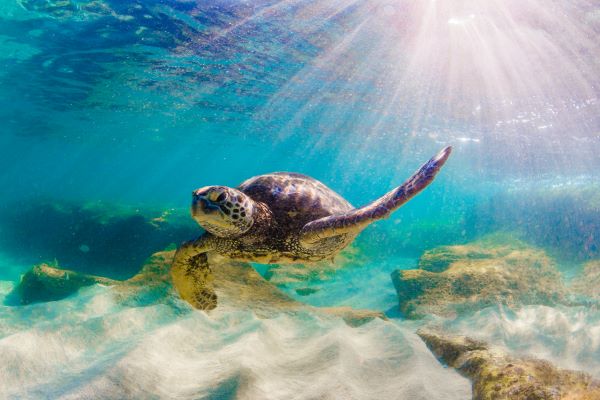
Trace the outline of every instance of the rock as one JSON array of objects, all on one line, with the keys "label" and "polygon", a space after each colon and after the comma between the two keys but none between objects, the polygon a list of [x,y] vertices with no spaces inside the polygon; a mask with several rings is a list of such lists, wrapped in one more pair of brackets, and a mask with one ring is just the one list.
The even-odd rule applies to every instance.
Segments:
[{"label": "rock", "polygon": [[60,0],[56,1],[46,0],[22,0],[20,3],[23,7],[29,11],[33,11],[50,15],[55,18],[71,18],[77,11],[77,5],[73,2],[69,0]]},{"label": "rock", "polygon": [[493,259],[507,256],[512,252],[516,250],[523,250],[527,248],[522,242],[497,235],[493,235],[480,240],[473,244],[469,245],[447,246],[440,246],[425,252],[420,258],[418,263],[419,269],[435,272],[441,272],[445,270],[454,262],[462,260],[470,260]]},{"label": "rock", "polygon": [[590,300],[600,301],[600,260],[594,260],[585,264],[582,274],[574,280],[571,285],[571,289],[574,294],[582,296]]},{"label": "rock", "polygon": [[109,285],[113,287],[114,293],[118,302],[126,304],[147,305],[157,301],[161,301],[170,292],[172,287],[169,275],[169,269],[175,250],[155,253],[145,262],[140,272],[130,279],[123,281],[85,274],[63,269],[43,263],[34,267],[23,275],[19,283],[9,296],[12,301],[23,305],[37,302],[61,300],[77,292],[80,288],[97,284]]},{"label": "rock", "polygon": [[514,306],[535,304],[550,305],[565,301],[566,292],[561,277],[552,260],[541,250],[525,246],[522,242],[503,243],[495,247],[487,240],[458,246],[444,246],[425,253],[419,264],[420,268],[413,270],[397,270],[392,273],[392,279],[398,295],[400,309],[408,318],[419,318],[427,314],[433,314],[450,317],[462,312],[474,311],[495,304]]},{"label": "rock", "polygon": [[379,311],[367,310],[354,309],[350,307],[332,307],[328,308],[312,308],[315,310],[335,316],[340,317],[351,327],[358,327],[375,319],[388,320],[384,313]]},{"label": "rock", "polygon": [[[124,280],[133,276],[144,262],[148,254],[152,254],[157,249],[163,249],[173,243],[178,243],[198,234],[197,224],[190,218],[188,210],[173,210],[151,209],[121,206],[99,202],[87,203],[56,201],[45,201],[37,199],[0,210],[0,246],[16,258],[32,264],[45,260],[59,259],[62,265],[81,273],[104,276],[114,279]],[[40,226],[43,226],[43,235],[39,234]]]},{"label": "rock", "polygon": [[592,379],[590,375],[583,372],[558,369],[547,361],[536,359],[512,357],[497,349],[492,349],[485,343],[461,336],[449,336],[433,331],[422,330],[417,332],[434,354],[442,361],[457,370],[473,382],[473,400],[587,400],[600,399],[600,381]]},{"label": "rock", "polygon": [[218,297],[218,305],[216,310],[238,309],[244,309],[252,311],[259,317],[270,318],[282,313],[295,313],[309,310],[318,314],[324,314],[342,318],[349,325],[354,327],[362,325],[377,318],[385,320],[387,319],[383,313],[369,310],[359,310],[348,307],[342,307],[324,308],[312,307],[297,301],[290,297],[260,275],[248,263],[212,260],[216,264],[213,268],[215,291]]},{"label": "rock", "polygon": [[80,288],[97,284],[104,284],[108,285],[116,283],[110,279],[83,274],[42,263],[35,266],[23,275],[20,281],[11,294],[9,294],[9,298],[14,300],[19,304],[25,305],[37,302],[60,300],[72,294],[77,292]]},{"label": "rock", "polygon": [[[26,273],[14,292],[18,304],[26,304],[43,301],[59,300],[75,293],[82,287],[98,284],[110,285],[116,301],[122,304],[134,306],[143,306],[156,303],[170,303],[178,296],[173,289],[170,272],[169,272],[176,250],[168,250],[155,253],[147,259],[139,273],[127,280],[122,281],[78,273],[43,264],[36,266]],[[359,326],[376,318],[386,319],[384,313],[367,310],[356,310],[349,307],[319,308],[309,306],[295,300],[264,279],[250,264],[214,258],[211,262],[214,278],[213,283],[218,299],[218,310],[224,311],[233,310],[248,310],[263,318],[270,318],[282,313],[295,313],[305,311],[312,311],[318,314],[343,318],[351,326]]]},{"label": "rock", "polygon": [[147,305],[163,301],[172,292],[172,284],[169,271],[176,250],[165,250],[151,255],[144,263],[140,271],[130,279],[123,281],[116,281],[119,283],[114,286],[114,291],[118,301],[125,304],[138,305]]}]

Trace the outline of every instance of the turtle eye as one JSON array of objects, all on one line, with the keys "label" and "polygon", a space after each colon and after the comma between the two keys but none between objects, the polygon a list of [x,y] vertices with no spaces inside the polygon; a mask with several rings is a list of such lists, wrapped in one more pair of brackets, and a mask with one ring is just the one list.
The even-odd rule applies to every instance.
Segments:
[{"label": "turtle eye", "polygon": [[222,193],[217,197],[215,201],[217,202],[221,202],[225,200],[226,199],[226,195],[224,191],[223,193]]},{"label": "turtle eye", "polygon": [[211,191],[208,196],[208,199],[212,202],[220,202],[224,200],[226,196],[225,192],[213,191]]}]

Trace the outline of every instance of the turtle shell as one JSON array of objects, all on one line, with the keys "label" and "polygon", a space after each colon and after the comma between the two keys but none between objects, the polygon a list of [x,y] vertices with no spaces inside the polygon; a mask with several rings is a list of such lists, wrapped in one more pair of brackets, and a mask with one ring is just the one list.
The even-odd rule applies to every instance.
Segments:
[{"label": "turtle shell", "polygon": [[345,213],[355,208],[348,201],[319,181],[308,176],[295,173],[278,172],[249,178],[236,188],[256,201],[265,203],[270,209],[279,225],[294,229],[300,229],[307,223],[327,216]]}]

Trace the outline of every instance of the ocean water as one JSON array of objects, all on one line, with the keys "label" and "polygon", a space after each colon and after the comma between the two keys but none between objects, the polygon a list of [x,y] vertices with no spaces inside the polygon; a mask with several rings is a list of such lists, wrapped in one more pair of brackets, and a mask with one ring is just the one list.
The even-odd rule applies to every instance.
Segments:
[{"label": "ocean water", "polygon": [[[414,269],[423,252],[445,245],[459,245],[500,234],[547,252],[567,282],[580,276],[586,263],[600,259],[600,6],[592,0],[509,1],[297,0],[140,0],[129,2],[106,0],[4,0],[0,2],[0,364],[0,398],[361,399],[468,399],[472,383],[438,361],[414,332],[431,324],[484,340],[515,354],[547,359],[561,367],[585,371],[600,379],[600,309],[594,299],[559,306],[527,305],[512,310],[499,304],[454,317],[429,316],[413,321],[401,313],[390,275],[396,269]],[[17,305],[11,295],[24,273],[43,261],[79,272],[123,280],[135,275],[149,255],[198,236],[202,231],[189,216],[190,191],[206,185],[236,186],[247,178],[272,171],[295,171],[317,178],[357,206],[367,204],[403,182],[423,163],[448,144],[454,152],[432,185],[385,220],[374,223],[357,238],[348,257],[325,272],[292,279],[265,265],[252,264],[271,284],[294,299],[316,308],[265,317],[245,308],[198,312],[172,294],[165,302],[115,301],[113,286],[92,285],[57,301]],[[356,328],[317,309],[344,306],[385,312],[388,321],[376,319]]]}]

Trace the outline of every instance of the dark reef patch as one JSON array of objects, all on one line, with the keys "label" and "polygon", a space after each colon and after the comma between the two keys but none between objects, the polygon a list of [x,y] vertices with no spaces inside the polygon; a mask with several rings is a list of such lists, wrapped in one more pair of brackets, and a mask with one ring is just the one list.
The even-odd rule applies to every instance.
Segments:
[{"label": "dark reef patch", "polygon": [[61,266],[79,272],[119,279],[129,278],[136,273],[148,255],[159,249],[188,240],[199,235],[202,231],[188,216],[186,211],[157,211],[119,208],[101,204],[80,204],[65,202],[31,201],[24,204],[15,204],[0,211],[0,247],[26,264],[35,264],[57,259]]}]

